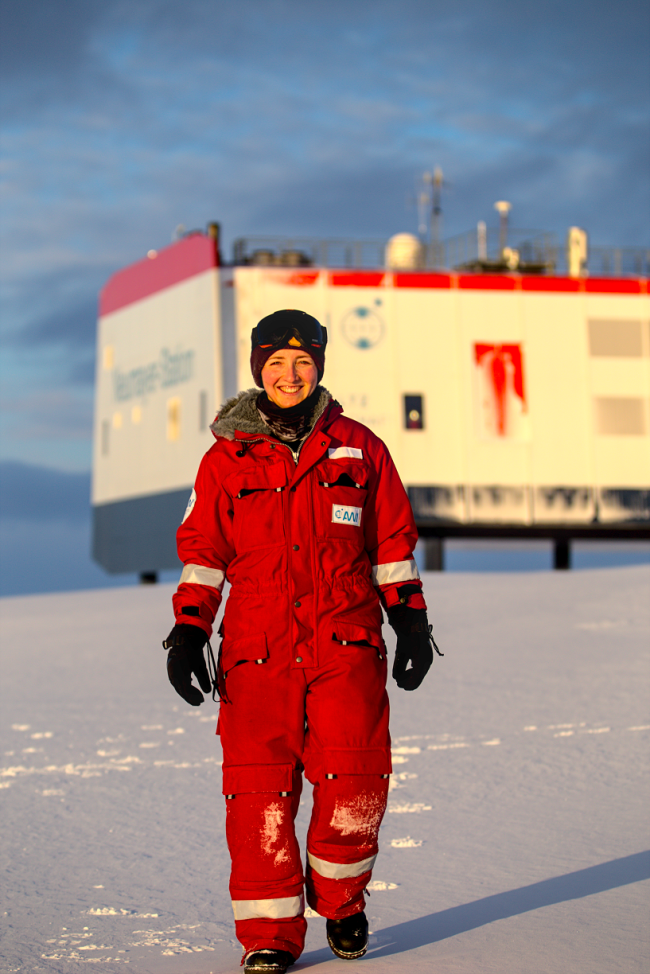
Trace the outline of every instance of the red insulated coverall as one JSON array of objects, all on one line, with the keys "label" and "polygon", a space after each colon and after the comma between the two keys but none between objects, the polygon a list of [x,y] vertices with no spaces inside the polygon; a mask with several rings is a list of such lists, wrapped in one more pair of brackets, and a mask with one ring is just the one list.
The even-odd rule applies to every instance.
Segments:
[{"label": "red insulated coverall", "polygon": [[[232,586],[224,613],[219,670],[224,691],[218,727],[223,747],[223,788],[227,808],[226,831],[232,862],[230,886],[237,935],[246,952],[264,948],[287,950],[297,958],[305,945],[304,886],[310,906],[324,917],[341,918],[364,909],[364,894],[378,850],[378,832],[385,809],[391,767],[385,647],[382,639],[380,595],[386,607],[398,603],[397,587],[420,579],[413,556],[417,534],[409,501],[386,446],[365,426],[348,418],[324,389],[324,408],[296,459],[289,447],[270,436],[254,406],[259,390],[249,390],[227,403],[212,427],[217,440],[201,463],[188,511],[177,535],[179,556],[185,565],[174,601],[177,622],[199,625],[210,635],[226,577]],[[303,769],[314,788],[305,877],[293,825],[301,794]],[[409,597],[411,606],[425,608],[421,594]],[[182,614],[185,607],[198,607],[199,617]]]}]

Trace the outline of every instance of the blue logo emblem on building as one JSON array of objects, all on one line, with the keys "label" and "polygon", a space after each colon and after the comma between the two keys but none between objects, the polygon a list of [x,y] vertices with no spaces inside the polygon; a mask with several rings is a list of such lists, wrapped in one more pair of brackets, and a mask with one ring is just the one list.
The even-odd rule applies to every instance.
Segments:
[{"label": "blue logo emblem on building", "polygon": [[345,339],[354,347],[361,349],[369,349],[375,347],[383,339],[385,332],[384,322],[375,309],[365,306],[357,306],[346,313],[342,321],[341,328]]}]

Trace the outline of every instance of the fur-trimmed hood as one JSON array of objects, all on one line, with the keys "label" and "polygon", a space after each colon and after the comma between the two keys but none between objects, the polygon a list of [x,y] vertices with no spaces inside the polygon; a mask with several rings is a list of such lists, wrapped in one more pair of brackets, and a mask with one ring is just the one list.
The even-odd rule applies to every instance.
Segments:
[{"label": "fur-trimmed hood", "polygon": [[[266,435],[273,435],[269,427],[262,419],[256,405],[260,392],[259,388],[253,388],[244,391],[226,401],[221,408],[215,420],[210,427],[215,438],[222,437],[234,441],[236,432],[253,436]],[[334,401],[330,393],[323,386],[319,386],[320,396],[314,409],[309,429],[313,428],[330,403]]]}]

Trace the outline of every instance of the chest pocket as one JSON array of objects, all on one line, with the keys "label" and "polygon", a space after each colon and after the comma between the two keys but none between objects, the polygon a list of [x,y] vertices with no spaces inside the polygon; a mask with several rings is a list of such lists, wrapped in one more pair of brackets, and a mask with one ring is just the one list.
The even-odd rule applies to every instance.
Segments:
[{"label": "chest pocket", "polygon": [[363,547],[364,541],[364,509],[368,495],[369,468],[363,461],[349,458],[336,461],[324,461],[313,468],[316,481],[314,486],[316,531],[317,537],[351,542]]},{"label": "chest pocket", "polygon": [[276,462],[268,465],[260,464],[236,474],[228,479],[227,488],[233,499],[233,534],[237,552],[249,549],[283,544],[285,539],[283,507],[283,495],[287,485],[287,474],[283,463]]}]

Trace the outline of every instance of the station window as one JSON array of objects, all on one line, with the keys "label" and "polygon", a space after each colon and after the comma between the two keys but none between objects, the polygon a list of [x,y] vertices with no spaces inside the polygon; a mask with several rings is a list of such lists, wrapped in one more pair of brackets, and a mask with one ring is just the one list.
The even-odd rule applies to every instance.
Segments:
[{"label": "station window", "polygon": [[601,435],[636,436],[646,436],[646,414],[645,404],[643,398],[627,397],[597,397],[594,402],[595,408],[597,433]]},{"label": "station window", "polygon": [[590,319],[588,323],[589,349],[592,357],[638,358],[644,355],[643,329],[641,320],[608,320]]},{"label": "station window", "polygon": [[167,402],[167,439],[170,441],[177,441],[180,437],[180,425],[181,401],[180,397],[172,397]]},{"label": "station window", "polygon": [[403,397],[404,403],[404,425],[406,430],[424,430],[424,397],[421,395],[414,395],[410,394]]}]

